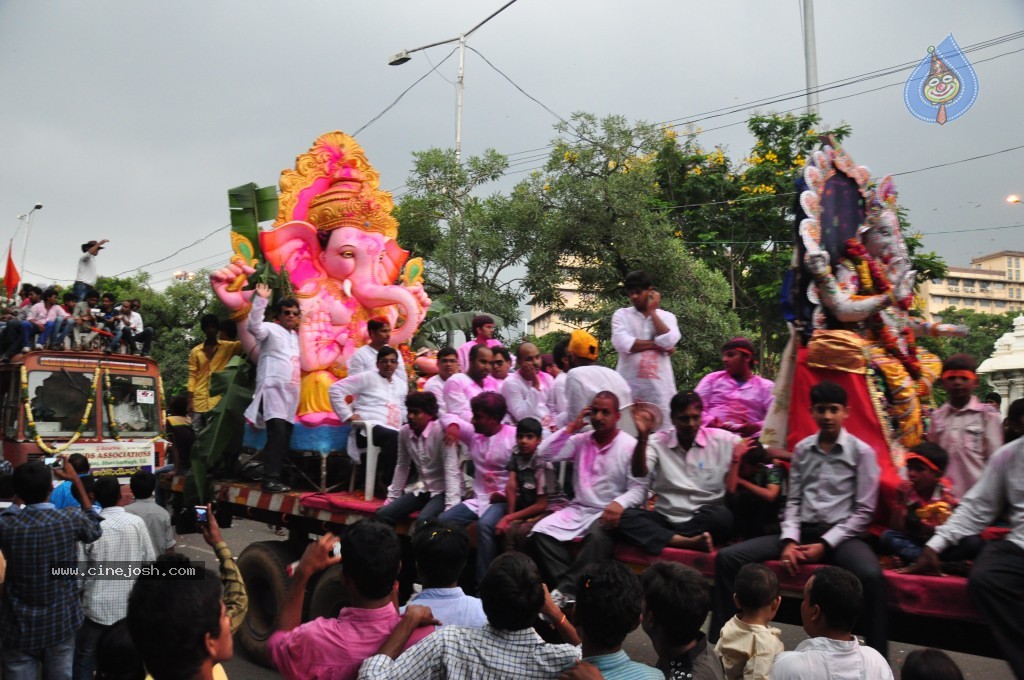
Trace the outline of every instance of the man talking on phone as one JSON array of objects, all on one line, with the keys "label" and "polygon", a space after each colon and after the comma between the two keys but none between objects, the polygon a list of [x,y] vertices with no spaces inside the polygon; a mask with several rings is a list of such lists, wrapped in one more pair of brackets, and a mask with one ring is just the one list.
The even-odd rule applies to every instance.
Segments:
[{"label": "man talking on phone", "polygon": [[661,409],[663,428],[670,426],[669,402],[677,391],[670,356],[681,337],[675,316],[660,308],[661,294],[654,289],[651,277],[645,271],[633,271],[625,276],[624,287],[631,306],[617,310],[612,317],[612,343],[618,353],[617,371],[630,386],[634,402],[643,401],[653,403]]}]

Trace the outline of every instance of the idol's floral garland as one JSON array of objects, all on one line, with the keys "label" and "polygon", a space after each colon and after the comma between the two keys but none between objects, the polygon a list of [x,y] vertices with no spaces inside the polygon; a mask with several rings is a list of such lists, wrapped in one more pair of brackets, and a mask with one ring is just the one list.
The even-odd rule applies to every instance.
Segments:
[{"label": "idol's floral garland", "polygon": [[[67,450],[79,440],[90,423],[90,417],[95,401],[100,374],[103,374],[105,387],[104,400],[107,412],[111,437],[116,441],[121,441],[121,436],[113,413],[114,399],[111,388],[109,372],[98,368],[94,373],[89,394],[80,424],[76,431],[67,442],[56,447],[52,447],[45,442],[38,431],[29,396],[28,385],[28,373],[24,364],[21,368],[21,397],[26,413],[28,435],[43,452],[52,455],[62,453]],[[161,406],[163,405],[163,387],[162,378],[158,375],[157,380]],[[160,416],[161,429],[166,418],[164,410],[161,407]],[[163,437],[165,432],[162,432],[146,441],[155,441]]]},{"label": "idol's floral garland", "polygon": [[48,445],[38,432],[29,397],[28,386],[28,373],[24,364],[21,368],[21,395],[27,417],[27,431],[30,438],[34,440],[38,447],[47,454],[59,454],[71,447],[81,437],[88,425],[96,395],[100,369],[94,372],[91,389],[79,427],[68,442],[55,448]]},{"label": "idol's floral garland", "polygon": [[[901,299],[895,296],[892,285],[878,263],[866,250],[863,244],[856,239],[850,238],[846,243],[845,254],[858,277],[859,283],[859,292],[863,295],[888,294],[893,303],[904,310],[909,310],[913,302],[913,296],[909,295]],[[907,349],[902,349],[899,336],[882,317],[878,311],[867,322],[878,335],[879,339],[889,354],[900,361],[914,380],[918,380],[922,374],[922,367],[917,354],[916,339],[912,328],[906,327],[900,331]]]}]

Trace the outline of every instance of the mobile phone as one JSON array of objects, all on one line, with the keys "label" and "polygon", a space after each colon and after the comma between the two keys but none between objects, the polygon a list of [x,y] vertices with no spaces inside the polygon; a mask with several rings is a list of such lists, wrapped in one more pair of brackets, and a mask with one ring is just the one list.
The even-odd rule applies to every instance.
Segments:
[{"label": "mobile phone", "polygon": [[43,463],[48,466],[55,467],[58,463],[59,459],[56,457],[45,457]]},{"label": "mobile phone", "polygon": [[200,525],[204,525],[208,524],[208,511],[206,505],[195,505],[195,513],[196,523]]}]

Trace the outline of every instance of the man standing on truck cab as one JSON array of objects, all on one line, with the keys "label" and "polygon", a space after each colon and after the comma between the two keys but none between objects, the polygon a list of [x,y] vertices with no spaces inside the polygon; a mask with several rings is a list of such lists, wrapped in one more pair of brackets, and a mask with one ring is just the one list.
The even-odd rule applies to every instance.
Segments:
[{"label": "man standing on truck cab", "polygon": [[264,322],[264,315],[271,293],[269,285],[258,283],[246,327],[259,346],[256,387],[252,403],[245,413],[245,418],[259,428],[267,429],[267,441],[263,451],[264,465],[263,490],[270,493],[283,493],[291,490],[281,480],[281,468],[289,446],[299,399],[300,383],[299,340],[297,331],[301,313],[297,300],[290,298],[281,299],[274,307],[275,323]]}]

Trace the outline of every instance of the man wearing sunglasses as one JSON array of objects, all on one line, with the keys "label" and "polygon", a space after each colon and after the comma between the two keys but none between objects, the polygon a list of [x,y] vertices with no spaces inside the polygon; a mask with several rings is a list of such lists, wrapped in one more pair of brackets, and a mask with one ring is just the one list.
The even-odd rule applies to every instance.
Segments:
[{"label": "man wearing sunglasses", "polygon": [[298,328],[302,316],[297,300],[290,298],[279,300],[274,309],[274,323],[264,322],[264,315],[271,293],[269,286],[261,283],[256,285],[256,294],[253,298],[247,325],[248,330],[258,344],[257,382],[253,400],[245,414],[246,419],[258,428],[267,428],[267,441],[263,451],[264,461],[264,473],[263,490],[270,493],[283,493],[291,489],[281,482],[281,468],[289,445],[299,399],[301,373],[300,372]]}]

